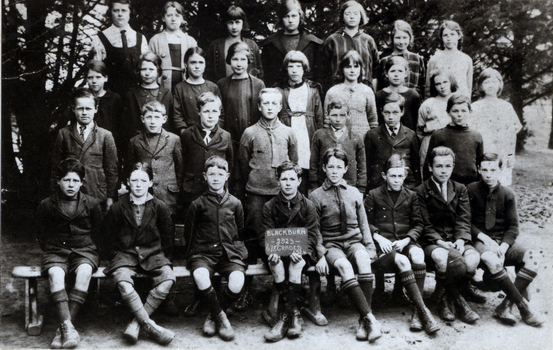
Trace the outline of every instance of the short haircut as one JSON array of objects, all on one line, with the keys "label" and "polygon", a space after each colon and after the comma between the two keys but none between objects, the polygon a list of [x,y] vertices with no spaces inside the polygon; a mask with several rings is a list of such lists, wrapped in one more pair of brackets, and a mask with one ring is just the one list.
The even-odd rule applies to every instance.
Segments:
[{"label": "short haircut", "polygon": [[385,163],[384,166],[384,173],[387,173],[389,169],[394,168],[404,168],[406,167],[406,163],[405,161],[399,153],[392,153],[391,155]]},{"label": "short haircut", "polygon": [[94,100],[94,104],[97,108],[99,101],[99,100],[97,96],[88,88],[78,88],[74,91],[73,98],[73,105],[77,105],[76,104],[77,99],[82,98],[90,98]]},{"label": "short haircut", "polygon": [[485,68],[480,74],[478,78],[478,84],[477,82],[478,91],[482,94],[480,95],[484,95],[482,88],[482,84],[483,84],[485,80],[494,78],[498,80],[499,84],[499,88],[497,94],[497,96],[501,95],[504,85],[503,79],[501,75],[496,69],[490,68]]},{"label": "short haircut", "polygon": [[458,50],[462,50],[463,37],[463,33],[461,28],[459,24],[458,23],[451,20],[445,20],[440,24],[438,34],[439,32],[439,37],[440,49],[444,50],[445,48],[442,37],[443,33],[443,32],[446,28],[452,31],[456,31],[459,36],[458,46]]},{"label": "short haircut", "polygon": [[345,81],[345,77],[343,73],[344,68],[351,64],[355,65],[356,64],[360,66],[360,74],[357,81],[361,83],[364,72],[365,67],[364,66],[363,60],[360,55],[356,50],[350,50],[342,55],[338,69],[338,81]]},{"label": "short haircut", "polygon": [[361,17],[359,26],[362,26],[368,23],[368,17],[366,11],[360,3],[356,1],[353,0],[347,1],[341,6],[340,17],[340,24],[345,27],[344,18],[344,14],[346,10],[352,7],[353,7],[359,10]]},{"label": "short haircut", "polygon": [[89,60],[86,65],[87,71],[86,76],[91,70],[100,74],[104,77],[108,77],[108,71],[107,67],[104,62],[103,62],[99,60]]},{"label": "short haircut", "polygon": [[110,2],[109,0],[108,11],[111,12],[113,8],[113,5],[116,3],[127,5],[128,5],[132,15],[133,8],[132,5],[131,0],[111,0]]},{"label": "short haircut", "polygon": [[346,110],[346,114],[350,113],[349,112],[349,108],[348,105],[345,100],[340,99],[336,98],[337,99],[331,99],[326,108],[326,114],[329,115],[332,110],[336,109],[340,109],[345,108]]},{"label": "short haircut", "polygon": [[286,72],[289,63],[301,63],[303,68],[304,72],[308,72],[310,68],[309,63],[307,58],[303,52],[299,51],[292,50],[287,53],[283,61],[283,68]]},{"label": "short haircut", "polygon": [[398,31],[406,32],[409,36],[410,37],[409,46],[413,44],[414,38],[412,27],[411,28],[410,24],[402,20],[397,20],[394,22],[394,26],[391,33],[391,42],[393,47],[393,39],[395,35]]},{"label": "short haircut", "polygon": [[158,112],[165,116],[167,113],[165,105],[160,102],[156,100],[150,100],[143,105],[141,109],[142,116],[146,115],[147,112]]},{"label": "short haircut", "polygon": [[445,70],[437,69],[430,72],[430,94],[433,98],[434,97],[438,96],[438,92],[435,85],[435,77],[442,75],[446,76],[449,79],[451,87],[451,93],[456,92],[459,86],[454,76]]},{"label": "short haircut", "polygon": [[212,92],[204,92],[198,97],[197,102],[197,107],[199,111],[200,109],[208,103],[213,102],[218,102],[219,104],[219,108],[221,111],[222,107],[222,103],[220,98]]},{"label": "short haircut", "polygon": [[325,151],[324,155],[323,156],[323,164],[325,167],[328,163],[331,157],[334,157],[338,159],[343,161],[345,166],[349,165],[348,164],[348,160],[347,155],[341,148],[335,147],[337,148],[331,148]]},{"label": "short haircut", "polygon": [[233,44],[229,47],[227,55],[225,62],[230,65],[232,59],[234,55],[241,52],[245,52],[248,60],[248,64],[251,64],[253,61],[253,55],[248,45],[244,42],[240,41]]},{"label": "short haircut", "polygon": [[392,92],[385,97],[384,103],[382,109],[388,104],[393,103],[397,103],[400,108],[402,112],[404,109],[405,103],[405,99],[403,96],[396,92]]},{"label": "short haircut", "polygon": [[487,152],[480,156],[477,161],[477,165],[480,167],[482,162],[493,162],[497,161],[500,169],[501,167],[502,169],[503,163],[502,159],[497,153]]},{"label": "short haircut", "polygon": [[163,7],[161,12],[162,18],[166,14],[168,9],[170,8],[174,8],[176,12],[182,16],[183,18],[183,22],[181,25],[181,29],[186,30],[187,21],[184,19],[185,15],[185,10],[183,6],[183,5],[176,1],[167,1]]},{"label": "short haircut", "polygon": [[434,166],[433,165],[434,158],[441,156],[451,156],[453,160],[453,164],[455,164],[456,157],[454,152],[449,148],[444,146],[441,146],[434,148],[430,154],[428,156],[427,162],[430,167]]},{"label": "short haircut", "polygon": [[228,172],[229,167],[227,161],[219,156],[214,155],[214,156],[209,157],[206,161],[204,167],[204,172],[207,172],[209,168],[214,167],[224,170]]},{"label": "short haircut", "polygon": [[157,71],[158,77],[162,77],[162,61],[159,55],[151,51],[148,51],[140,56],[140,58],[137,64],[137,73],[140,78],[140,72],[142,68],[142,64],[145,62],[150,62],[155,65]]},{"label": "short haircut", "polygon": [[80,178],[82,182],[85,176],[85,168],[81,162],[77,159],[73,158],[66,158],[59,163],[56,170],[56,176],[58,180],[59,180],[66,176],[68,173],[73,172],[77,174]]},{"label": "short haircut", "polygon": [[187,63],[191,56],[192,56],[195,54],[197,54],[204,58],[207,62],[207,56],[204,50],[200,47],[192,47],[188,49],[187,50],[184,55],[183,62],[184,64],[188,64]]},{"label": "short haircut", "polygon": [[385,65],[385,73],[388,73],[389,70],[392,66],[397,65],[401,65],[405,67],[405,71],[407,74],[410,70],[409,65],[406,59],[401,56],[392,56],[390,57],[389,57]]},{"label": "short haircut", "polygon": [[296,164],[295,164],[290,161],[285,161],[277,167],[275,171],[276,177],[279,180],[283,172],[287,171],[292,170],[298,175],[298,178],[300,178],[303,172],[302,168]]},{"label": "short haircut", "polygon": [[243,22],[243,26],[242,31],[248,31],[250,30],[245,11],[240,7],[233,5],[231,5],[227,10],[224,16],[224,21],[225,23],[232,20],[242,20]]},{"label": "short haircut", "polygon": [[262,98],[263,95],[270,94],[274,94],[279,96],[279,100],[282,105],[282,94],[279,89],[275,88],[264,88],[259,92],[258,99],[258,104],[261,104]]},{"label": "short haircut", "polygon": [[277,25],[283,28],[284,26],[283,21],[283,17],[293,10],[297,10],[300,18],[299,29],[301,30],[305,25],[305,14],[298,0],[284,0],[279,7],[277,11],[277,15],[279,19]]},{"label": "short haircut", "polygon": [[150,181],[153,181],[153,172],[152,168],[149,163],[145,162],[135,162],[131,167],[129,172],[128,173],[128,178],[129,180],[131,176],[134,171],[143,171],[147,174]]},{"label": "short haircut", "polygon": [[470,112],[471,108],[471,102],[470,97],[460,93],[453,93],[455,94],[451,95],[447,102],[447,106],[446,111],[449,113],[451,109],[454,105],[464,104],[465,102],[468,106]]}]

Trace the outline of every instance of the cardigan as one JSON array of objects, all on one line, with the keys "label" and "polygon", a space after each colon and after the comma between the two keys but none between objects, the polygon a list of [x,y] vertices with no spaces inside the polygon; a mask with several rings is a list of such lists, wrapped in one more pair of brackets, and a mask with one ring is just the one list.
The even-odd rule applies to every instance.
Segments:
[{"label": "cardigan", "polygon": [[[206,51],[206,70],[205,68],[204,78],[211,81],[219,81],[219,80],[227,77],[226,68],[226,62],[227,52],[225,52],[225,38],[220,38],[211,42],[211,43]],[[257,78],[263,79],[264,73],[259,47],[253,40],[246,38],[240,39],[247,44],[250,49],[252,55],[253,61],[248,64],[248,73]]]},{"label": "cardigan", "polygon": [[[504,242],[512,246],[519,234],[518,219],[518,215],[516,205],[516,197],[514,191],[510,188],[504,186],[500,183],[491,190],[487,184],[483,181],[470,183],[467,187],[472,213],[472,237],[473,241],[477,239],[477,235],[481,232],[500,243]],[[486,228],[486,217],[491,214],[487,209],[487,204],[488,200],[495,209],[495,216],[491,218],[495,224],[490,228]]]},{"label": "cardigan", "polygon": [[312,139],[311,148],[310,169],[309,174],[310,188],[314,189],[320,186],[324,183],[326,176],[322,166],[322,159],[326,150],[337,147],[342,149],[346,153],[348,160],[348,168],[343,177],[347,184],[358,188],[361,193],[365,193],[367,182],[366,154],[363,139],[359,135],[346,130],[340,139],[337,139],[334,131],[330,128],[324,128],[316,131]]},{"label": "cardigan", "polygon": [[[176,66],[174,69],[171,59],[169,44],[167,38],[167,33],[165,30],[155,35],[150,40],[149,45],[149,49],[160,57],[162,61],[161,65],[162,69],[161,83],[166,89],[171,90],[172,86],[172,71],[177,70]],[[189,49],[197,46],[196,40],[187,34],[179,30],[175,34],[180,40],[180,50],[181,54],[180,63],[180,69],[184,75],[185,67],[183,62],[185,53]]]},{"label": "cardigan", "polygon": [[418,239],[423,232],[424,226],[421,210],[417,194],[403,186],[395,203],[392,201],[386,184],[369,191],[364,203],[370,228],[373,235],[377,233],[389,240],[393,242],[409,237],[414,244]]},{"label": "cardigan", "polygon": [[81,189],[82,192],[96,198],[103,203],[109,198],[117,199],[118,159],[116,146],[111,132],[99,127],[95,124],[92,130],[84,142],[80,136],[76,124],[65,127],[59,131],[51,155],[51,188],[55,189],[57,186],[56,170],[59,163],[63,160],[69,158],[75,158],[79,160],[85,168],[85,181]]}]

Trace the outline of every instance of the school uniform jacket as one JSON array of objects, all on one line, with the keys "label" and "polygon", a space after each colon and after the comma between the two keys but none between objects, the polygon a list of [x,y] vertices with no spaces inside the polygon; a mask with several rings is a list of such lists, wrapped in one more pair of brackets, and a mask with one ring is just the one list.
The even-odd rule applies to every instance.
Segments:
[{"label": "school uniform jacket", "polygon": [[99,127],[95,124],[85,142],[80,136],[76,125],[70,125],[60,130],[56,139],[52,153],[51,186],[54,190],[57,186],[56,169],[61,160],[69,158],[75,158],[79,160],[85,168],[85,180],[81,190],[85,193],[97,199],[101,202],[105,202],[107,198],[117,198],[117,188],[118,166],[117,149],[111,132]]},{"label": "school uniform jacket", "polygon": [[[288,78],[286,72],[282,70],[282,64],[287,53],[284,44],[284,34],[282,31],[270,36],[259,44],[262,50],[261,57],[265,71],[265,81],[267,86],[272,86],[280,81]],[[309,72],[305,72],[304,78],[312,80],[316,77],[320,69],[318,56],[320,48],[324,41],[320,39],[304,30],[301,30],[298,45],[295,50],[304,53],[307,58],[309,65]]]},{"label": "school uniform jacket", "polygon": [[[141,110],[143,105],[151,99],[146,90],[140,86],[133,86],[126,92],[124,101],[125,107],[125,122],[123,128],[126,130],[127,138],[130,139],[145,130],[142,122],[140,118],[142,114]],[[167,115],[167,122],[163,125],[164,129],[170,132],[174,132],[174,125],[172,116],[173,106],[173,97],[170,90],[160,85],[156,100],[160,102],[165,106]]]},{"label": "school uniform jacket", "polygon": [[319,227],[319,217],[316,209],[313,203],[299,192],[296,196],[290,200],[290,210],[285,203],[286,201],[281,192],[268,202],[264,204],[262,211],[262,233],[259,238],[260,244],[263,248],[265,245],[265,233],[267,229],[276,228],[306,228],[308,231],[308,254],[315,263],[327,252],[322,243],[322,238]]},{"label": "school uniform jacket", "polygon": [[[205,79],[212,81],[217,81],[223,78],[227,77],[226,66],[225,38],[220,38],[212,41],[206,52],[206,60]],[[240,39],[249,46],[254,60],[248,64],[248,73],[259,79],[263,79],[264,72],[259,47],[253,40],[245,38]]]},{"label": "school uniform jacket", "polygon": [[35,218],[38,225],[38,241],[43,251],[56,253],[62,255],[69,255],[72,251],[82,256],[86,257],[97,264],[99,263],[98,248],[105,237],[105,232],[103,232],[103,218],[100,205],[98,200],[83,193],[78,194],[76,210],[73,215],[69,216],[62,211],[60,205],[60,191],[58,190],[51,196],[43,200],[38,207]]},{"label": "school uniform jacket", "polygon": [[446,241],[453,242],[461,238],[467,242],[471,242],[471,209],[467,190],[464,185],[451,180],[448,181],[447,188],[447,201],[444,200],[440,191],[432,179],[428,179],[415,189],[418,195],[420,205],[424,223],[424,232],[420,239],[420,244],[424,246],[434,244],[440,239]]},{"label": "school uniform jacket", "polygon": [[407,177],[405,181],[404,186],[411,189],[420,184],[421,180],[420,176],[419,143],[415,133],[400,123],[398,132],[395,138],[392,138],[388,132],[386,125],[382,125],[374,129],[368,131],[365,137],[365,147],[367,164],[368,182],[367,191],[382,185],[384,181],[381,174],[384,170],[385,163],[393,153],[399,153],[404,160],[408,169]]},{"label": "school uniform jacket", "polygon": [[201,134],[201,128],[200,124],[196,124],[184,131],[181,137],[181,142],[183,150],[183,156],[186,161],[186,166],[184,169],[184,174],[182,183],[182,187],[185,194],[201,193],[205,190],[203,174],[206,160],[212,156],[218,156],[226,160],[230,167],[229,171],[233,174],[232,167],[234,164],[234,155],[230,133],[217,126],[212,136],[210,142],[206,145]]},{"label": "school uniform jacket", "polygon": [[[516,197],[513,190],[498,183],[496,187],[490,190],[488,185],[482,181],[468,184],[467,189],[471,206],[472,216],[472,232],[473,242],[477,237],[477,235],[481,232],[500,243],[504,242],[512,246],[519,234],[518,217],[516,206]],[[493,225],[489,226],[485,223],[489,220]]]},{"label": "school uniform jacket", "polygon": [[377,233],[389,240],[393,242],[410,237],[413,243],[417,241],[423,231],[424,227],[421,210],[416,192],[402,187],[395,204],[390,196],[386,184],[369,192],[364,202],[368,220],[372,234]]},{"label": "school uniform jacket", "polygon": [[130,201],[130,195],[128,194],[112,205],[106,217],[107,234],[111,242],[110,247],[112,259],[105,273],[110,273],[121,267],[134,267],[139,266],[147,272],[171,264],[174,235],[174,227],[171,217],[171,212],[164,202],[154,197],[146,201],[143,216],[139,227],[136,222]]},{"label": "school uniform jacket", "polygon": [[140,162],[145,162],[150,164],[154,173],[153,182],[153,192],[156,197],[166,203],[170,208],[173,214],[176,214],[177,197],[183,177],[184,167],[182,149],[180,139],[177,135],[173,134],[162,129],[157,147],[154,151],[149,148],[146,132],[142,132],[130,140],[126,162],[125,172],[128,173],[132,167],[133,163]]},{"label": "school uniform jacket", "polygon": [[186,215],[184,236],[187,246],[187,258],[197,254],[210,254],[213,249],[223,248],[229,260],[240,264],[245,265],[244,260],[249,256],[243,241],[244,237],[244,214],[241,202],[227,191],[225,191],[220,202],[217,201],[217,195],[212,193],[206,192],[191,204]]}]

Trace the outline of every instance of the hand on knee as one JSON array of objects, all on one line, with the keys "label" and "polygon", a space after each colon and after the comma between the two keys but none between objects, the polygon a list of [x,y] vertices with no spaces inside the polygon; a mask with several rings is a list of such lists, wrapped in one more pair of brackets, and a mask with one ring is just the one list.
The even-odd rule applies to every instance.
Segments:
[{"label": "hand on knee", "polygon": [[228,287],[231,292],[236,294],[240,292],[242,290],[244,283],[245,279],[245,275],[243,272],[239,271],[234,271],[229,275],[228,282]]}]

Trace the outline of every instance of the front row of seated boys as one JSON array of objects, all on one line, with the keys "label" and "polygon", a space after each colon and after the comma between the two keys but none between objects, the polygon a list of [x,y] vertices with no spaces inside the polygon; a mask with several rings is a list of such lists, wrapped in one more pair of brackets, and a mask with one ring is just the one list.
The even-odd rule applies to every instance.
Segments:
[{"label": "front row of seated boys", "polygon": [[[431,335],[440,329],[422,298],[427,266],[436,271],[435,298],[438,302],[438,315],[445,320],[454,320],[453,306],[462,321],[472,323],[479,318],[459,292],[474,274],[479,262],[485,270],[485,278],[505,292],[506,298],[494,311],[494,317],[507,324],[514,324],[516,319],[510,311],[514,303],[518,307],[522,320],[532,326],[538,326],[544,321],[529,309],[527,287],[537,274],[536,254],[517,243],[518,221],[514,192],[497,181],[501,161],[496,154],[487,153],[478,161],[482,181],[465,186],[450,180],[456,155],[447,147],[436,147],[427,159],[431,177],[414,191],[403,188],[403,182],[407,174],[405,161],[394,153],[384,166],[384,185],[369,192],[364,204],[362,194],[342,179],[348,168],[347,154],[337,147],[327,150],[323,157],[324,183],[307,198],[297,191],[301,181],[301,168],[287,160],[275,169],[280,193],[264,204],[261,214],[262,229],[294,227],[305,227],[308,231],[308,252],[304,255],[294,253],[286,257],[271,254],[264,257],[274,277],[274,285],[280,296],[278,312],[265,338],[271,342],[301,336],[303,322],[297,307],[302,271],[313,264],[320,275],[327,275],[331,269],[340,274],[342,286],[359,313],[358,339],[373,342],[381,336],[380,324],[371,311],[374,276],[373,271],[396,272],[414,308],[409,327],[413,330],[424,330]],[[175,337],[173,332],[156,324],[150,316],[167,296],[175,280],[171,262],[174,228],[169,207],[149,192],[154,182],[152,168],[146,163],[134,163],[126,183],[131,191],[111,206],[104,224],[99,201],[79,191],[86,171],[77,159],[70,158],[60,162],[56,172],[59,187],[55,194],[43,201],[38,208],[39,242],[42,249],[42,272],[49,277],[52,299],[57,304],[60,326],[51,344],[51,348],[73,348],[78,345],[79,336],[72,323],[86,297],[91,275],[99,265],[98,247],[103,244],[100,232],[105,223],[111,259],[105,273],[114,277],[123,301],[135,318],[123,333],[131,343],[137,342],[141,327],[153,340],[166,345]],[[247,252],[244,243],[244,214],[241,202],[228,192],[229,163],[216,155],[206,160],[204,172],[207,190],[191,204],[186,217],[185,232],[188,248],[188,267],[209,310],[202,332],[210,336],[217,334],[224,340],[232,340],[235,334],[225,312],[244,287]],[[134,288],[132,275],[136,272],[149,276],[153,286],[144,303]],[[228,284],[218,296],[210,281],[215,271],[227,278]],[[67,294],[64,281],[67,273],[76,274],[74,288]],[[514,264],[517,274],[514,283],[508,278],[504,267]]]}]

